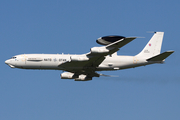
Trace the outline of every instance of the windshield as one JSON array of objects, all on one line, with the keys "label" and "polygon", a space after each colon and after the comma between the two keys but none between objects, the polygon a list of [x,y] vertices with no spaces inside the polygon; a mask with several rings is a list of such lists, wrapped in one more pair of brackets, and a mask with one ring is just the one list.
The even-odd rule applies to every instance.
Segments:
[{"label": "windshield", "polygon": [[16,57],[12,57],[11,59],[16,59]]}]

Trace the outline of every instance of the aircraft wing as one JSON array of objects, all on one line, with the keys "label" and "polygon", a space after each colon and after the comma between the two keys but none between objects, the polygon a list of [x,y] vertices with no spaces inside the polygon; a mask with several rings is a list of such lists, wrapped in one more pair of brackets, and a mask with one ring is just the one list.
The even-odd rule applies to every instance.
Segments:
[{"label": "aircraft wing", "polygon": [[122,47],[133,40],[137,38],[135,37],[131,37],[127,38],[124,38],[110,44],[106,46],[100,47],[93,47],[89,53],[81,55],[73,56],[71,56],[71,60],[66,62],[59,65],[59,67],[61,67],[66,71],[75,73],[79,74],[83,74],[93,76],[95,77],[100,76],[96,73],[95,72],[97,67],[104,61],[105,57],[105,56],[110,55],[116,52]]},{"label": "aircraft wing", "polygon": [[121,48],[122,47],[133,40],[137,38],[138,37],[127,37],[129,38],[124,38],[118,41],[112,43],[106,46],[106,48]]},{"label": "aircraft wing", "polygon": [[113,54],[114,53],[118,51],[120,47],[121,48],[122,47],[133,40],[137,38],[135,37],[127,37],[129,38],[124,38],[110,44],[106,46],[100,47],[95,47],[91,48],[91,51],[85,55],[90,58],[95,57],[99,56],[97,57],[102,57]]}]

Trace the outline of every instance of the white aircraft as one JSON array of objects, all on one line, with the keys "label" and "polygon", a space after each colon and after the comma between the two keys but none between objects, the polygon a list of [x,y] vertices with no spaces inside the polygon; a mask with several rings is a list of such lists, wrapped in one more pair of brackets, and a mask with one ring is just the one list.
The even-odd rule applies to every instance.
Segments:
[{"label": "white aircraft", "polygon": [[96,42],[100,44],[106,46],[99,47],[95,47],[91,48],[89,53],[80,55],[58,54],[27,54],[17,55],[5,61],[5,63],[11,67],[11,68],[32,69],[44,69],[59,70],[68,71],[61,74],[61,79],[75,79],[75,81],[85,81],[92,80],[93,77],[106,76],[106,75],[96,73],[96,71],[114,70],[118,70],[137,67],[157,63],[163,63],[165,59],[166,58],[174,52],[175,51],[167,51],[163,53],[160,54],[161,48],[164,32],[155,32],[153,36],[144,48],[140,53],[134,56],[119,56],[117,55],[117,51],[122,47],[133,40],[137,38],[135,37],[112,36],[108,36],[102,37],[96,40]]}]

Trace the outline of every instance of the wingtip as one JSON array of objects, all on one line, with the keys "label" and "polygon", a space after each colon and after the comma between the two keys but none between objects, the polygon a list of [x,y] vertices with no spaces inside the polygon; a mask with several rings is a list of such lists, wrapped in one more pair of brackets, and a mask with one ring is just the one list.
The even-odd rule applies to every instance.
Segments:
[{"label": "wingtip", "polygon": [[165,51],[167,52],[174,53],[176,51],[172,50],[168,50],[170,51]]},{"label": "wingtip", "polygon": [[131,37],[126,37],[129,38],[135,38],[133,39],[140,38],[146,38],[144,37],[135,36]]}]

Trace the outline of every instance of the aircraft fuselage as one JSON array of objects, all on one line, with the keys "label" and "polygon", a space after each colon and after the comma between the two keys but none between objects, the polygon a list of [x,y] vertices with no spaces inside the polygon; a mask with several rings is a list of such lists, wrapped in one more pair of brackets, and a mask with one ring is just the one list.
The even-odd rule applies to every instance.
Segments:
[{"label": "aircraft fuselage", "polygon": [[[10,59],[5,61],[6,64],[13,68],[30,69],[46,69],[59,70],[63,70],[67,68],[65,68],[59,67],[59,65],[65,62],[70,61],[72,56],[78,56],[78,55],[60,54],[21,54],[23,55],[18,55],[13,57]],[[152,63],[147,62],[145,59],[139,58],[135,56],[106,56],[105,60],[96,68],[88,68],[91,69],[95,69],[96,71],[109,70],[118,70],[123,69],[136,67],[146,65]],[[75,68],[72,66],[71,65],[72,69],[84,69],[77,67]]]}]

